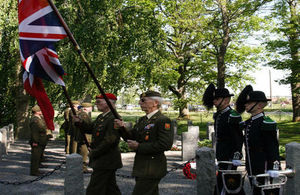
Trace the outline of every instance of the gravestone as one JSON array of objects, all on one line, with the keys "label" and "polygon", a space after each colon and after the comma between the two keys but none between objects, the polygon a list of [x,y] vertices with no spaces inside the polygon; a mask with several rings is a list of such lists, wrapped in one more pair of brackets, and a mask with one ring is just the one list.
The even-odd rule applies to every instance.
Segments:
[{"label": "gravestone", "polygon": [[199,126],[188,126],[188,131],[182,133],[182,160],[185,161],[189,160],[195,157],[195,152],[198,147],[199,135]]},{"label": "gravestone", "polygon": [[177,121],[176,120],[172,120],[171,122],[171,126],[173,129],[174,136],[173,137],[173,145],[177,146],[178,135],[177,134]]},{"label": "gravestone", "polygon": [[214,127],[213,123],[209,122],[207,124],[207,137],[210,141],[211,140],[213,139],[212,134],[213,131],[214,133]]},{"label": "gravestone", "polygon": [[295,174],[293,177],[289,177],[286,184],[284,188],[285,192],[284,194],[290,195],[296,195],[300,194],[300,151],[300,143],[292,142],[287,144],[286,145],[286,167],[290,168],[294,170]]},{"label": "gravestone", "polygon": [[214,188],[216,184],[216,175],[215,156],[214,149],[206,147],[202,147],[196,150],[196,172],[197,178],[196,176],[197,182],[197,194],[200,195],[213,195],[214,191]]},{"label": "gravestone", "polygon": [[67,195],[83,195],[85,194],[84,187],[83,173],[82,156],[78,154],[74,153],[70,155],[67,155],[66,158],[66,170],[64,188],[64,194]]},{"label": "gravestone", "polygon": [[7,129],[8,128],[4,127],[0,129],[0,133],[1,135],[0,141],[1,155],[3,155],[7,154]]}]

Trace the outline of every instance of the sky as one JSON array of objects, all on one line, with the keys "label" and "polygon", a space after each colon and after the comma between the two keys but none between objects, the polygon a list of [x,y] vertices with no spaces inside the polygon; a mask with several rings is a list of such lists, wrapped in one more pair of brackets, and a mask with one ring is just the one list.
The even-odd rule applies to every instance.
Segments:
[{"label": "sky", "polygon": [[285,72],[280,70],[276,70],[270,67],[261,67],[260,70],[256,70],[256,72],[249,74],[252,75],[255,79],[256,83],[250,83],[255,91],[256,90],[257,90],[265,92],[266,96],[270,97],[270,85],[269,70],[271,73],[271,83],[272,95],[273,97],[278,96],[291,96],[291,92],[290,85],[281,85],[277,82],[274,80],[278,80],[284,78]]}]

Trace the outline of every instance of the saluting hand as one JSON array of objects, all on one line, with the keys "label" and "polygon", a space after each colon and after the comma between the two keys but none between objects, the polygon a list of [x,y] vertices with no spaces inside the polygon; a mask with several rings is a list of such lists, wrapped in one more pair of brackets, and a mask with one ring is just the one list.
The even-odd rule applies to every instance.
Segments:
[{"label": "saluting hand", "polygon": [[137,150],[139,143],[136,141],[132,140],[128,140],[127,139],[128,147],[133,150]]}]

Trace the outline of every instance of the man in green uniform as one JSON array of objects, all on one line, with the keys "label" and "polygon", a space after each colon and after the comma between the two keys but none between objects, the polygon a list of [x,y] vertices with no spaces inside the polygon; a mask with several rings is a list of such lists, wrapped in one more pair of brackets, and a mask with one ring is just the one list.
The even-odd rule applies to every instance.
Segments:
[{"label": "man in green uniform", "polygon": [[[88,130],[92,130],[93,131],[91,147],[91,150],[89,154],[89,166],[93,168],[93,172],[91,176],[90,182],[88,185],[86,192],[87,195],[98,195],[103,195],[107,194],[112,195],[117,195],[121,194],[121,193],[116,183],[116,178],[115,173],[117,169],[122,167],[121,155],[119,148],[119,141],[120,137],[118,129],[114,129],[114,117],[102,95],[96,95],[96,103],[98,110],[102,112],[93,123],[87,123],[82,120],[78,117],[74,118],[77,126],[83,127]],[[110,93],[105,94],[114,108],[117,99],[115,95]]]},{"label": "man in green uniform", "polygon": [[[161,94],[155,91],[148,91],[141,94],[139,104],[141,108],[146,114],[146,116],[141,117],[131,132],[132,135],[131,140],[127,140],[128,146],[136,152],[132,175],[135,176],[136,184],[133,191],[133,195],[152,195],[159,194],[158,185],[160,181],[167,173],[166,155],[163,153],[171,148],[173,140],[173,132],[171,126],[171,120],[162,114],[159,109],[162,103],[162,99]],[[115,119],[115,127],[126,127],[123,121]]]},{"label": "man in green uniform", "polygon": [[30,125],[31,133],[30,144],[32,148],[31,151],[31,158],[30,175],[35,176],[39,176],[40,174],[39,170],[38,170],[40,165],[43,152],[47,143],[48,137],[47,139],[46,130],[47,128],[41,111],[39,106],[35,105],[32,109],[32,114],[33,114],[30,121]]},{"label": "man in green uniform", "polygon": [[[84,141],[84,137],[85,135],[90,144],[89,138],[91,137],[91,131],[89,131],[83,126],[80,131],[77,126],[78,131],[75,132],[74,139],[78,146],[78,150],[77,152],[82,156],[83,160],[83,171],[84,173],[88,173],[88,167],[87,169],[88,163],[88,154],[89,152],[86,144]],[[84,123],[89,124],[91,123],[91,119],[89,116],[89,114],[92,110],[92,104],[90,103],[84,102],[81,104],[82,108],[78,111],[78,116],[82,121],[83,119]],[[82,130],[84,133],[84,135],[82,135]]]},{"label": "man in green uniform", "polygon": [[[79,130],[77,129],[79,128],[75,126],[73,119],[73,114],[70,110],[69,113],[69,127],[68,136],[70,140],[70,147],[69,152],[72,153],[77,153],[77,147],[78,143],[77,142],[74,138],[75,138],[75,136]],[[72,102],[74,110],[76,111],[76,116],[78,113],[78,107],[80,104],[80,102],[76,100],[73,100]]]},{"label": "man in green uniform", "polygon": [[65,150],[66,154],[70,154],[70,142],[69,127],[70,124],[69,119],[69,113],[71,109],[69,108],[71,107],[67,107],[64,111],[64,120],[65,120],[61,127],[64,131],[65,139]]}]

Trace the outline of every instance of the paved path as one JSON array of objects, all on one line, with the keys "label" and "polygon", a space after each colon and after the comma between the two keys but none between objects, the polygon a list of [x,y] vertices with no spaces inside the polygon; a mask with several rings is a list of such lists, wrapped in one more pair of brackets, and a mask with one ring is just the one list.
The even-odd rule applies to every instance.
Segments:
[{"label": "paved path", "polygon": [[[61,168],[49,175],[41,179],[33,176],[29,176],[30,158],[30,147],[27,143],[27,141],[18,141],[11,145],[7,155],[3,156],[0,162],[0,195],[4,194],[7,195],[15,194],[30,195],[41,194],[46,195],[64,194],[64,184],[65,164],[61,163],[65,161],[64,142],[60,141],[50,141],[45,152],[46,161],[44,164],[48,167],[40,169],[40,170],[48,174],[56,168],[58,168],[61,164]],[[181,168],[166,175],[160,182],[160,194],[164,195],[189,194],[196,194],[196,181],[187,179],[183,175]],[[123,168],[117,171],[117,174],[129,176],[131,172],[134,158],[134,153],[122,153]],[[127,195],[131,194],[135,181],[131,178],[125,178],[118,176],[117,178],[117,182],[122,194]],[[181,160],[181,151],[168,151],[166,154],[168,161],[168,170],[175,167],[173,165],[183,163]],[[90,174],[84,174],[84,186],[87,187],[90,178]],[[1,183],[4,181],[15,182],[15,184],[25,182],[29,183],[18,185],[8,185]]]}]

